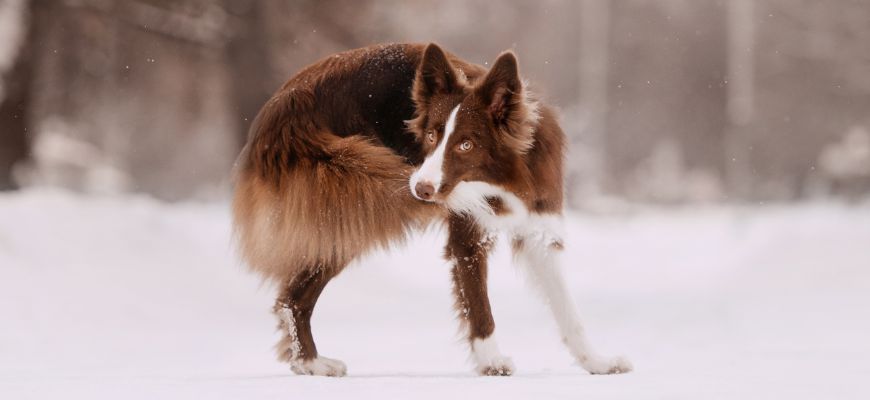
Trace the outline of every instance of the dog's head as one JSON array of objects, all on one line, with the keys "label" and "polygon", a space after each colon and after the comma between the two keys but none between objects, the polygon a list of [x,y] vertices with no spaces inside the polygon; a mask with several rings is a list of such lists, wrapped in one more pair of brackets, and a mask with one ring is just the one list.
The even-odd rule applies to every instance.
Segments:
[{"label": "dog's head", "polygon": [[450,204],[456,187],[500,188],[516,176],[516,169],[522,162],[523,156],[535,145],[534,132],[538,118],[536,104],[528,98],[519,74],[517,59],[512,52],[504,52],[496,59],[488,73],[470,85],[463,73],[452,66],[445,54],[436,44],[430,44],[426,48],[416,74],[413,90],[413,98],[416,105],[416,118],[408,122],[409,128],[422,144],[425,154],[425,161],[412,175],[409,182],[412,195],[421,200]]}]

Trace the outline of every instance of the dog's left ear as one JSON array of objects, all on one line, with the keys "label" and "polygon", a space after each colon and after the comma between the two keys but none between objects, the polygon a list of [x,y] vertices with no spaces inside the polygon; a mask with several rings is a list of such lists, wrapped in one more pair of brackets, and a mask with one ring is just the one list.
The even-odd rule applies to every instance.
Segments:
[{"label": "dog's left ear", "polygon": [[490,116],[496,124],[505,123],[510,114],[522,100],[522,83],[519,76],[518,63],[515,55],[508,51],[503,53],[497,58],[492,67],[476,91],[487,107]]},{"label": "dog's left ear", "polygon": [[529,119],[537,119],[536,110],[534,106],[527,103],[519,71],[517,59],[513,52],[507,50],[497,58],[489,72],[475,90],[475,94],[481,99],[492,122],[500,130],[506,133],[506,143],[522,154],[531,147],[533,142],[532,133],[528,126]]}]

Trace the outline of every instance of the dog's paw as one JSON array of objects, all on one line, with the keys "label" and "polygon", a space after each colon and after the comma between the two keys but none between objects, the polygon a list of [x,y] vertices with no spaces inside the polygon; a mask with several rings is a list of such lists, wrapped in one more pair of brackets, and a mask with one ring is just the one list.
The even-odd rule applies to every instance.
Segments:
[{"label": "dog's paw", "polygon": [[313,359],[307,360],[301,360],[291,363],[291,370],[295,373],[301,375],[308,375],[323,376],[338,377],[345,376],[347,369],[345,365],[342,361],[319,356]]},{"label": "dog's paw", "polygon": [[492,359],[485,365],[480,365],[476,370],[480,375],[489,376],[511,376],[513,373],[515,368],[512,360],[508,357],[501,356]]},{"label": "dog's paw", "polygon": [[597,375],[600,374],[620,374],[629,372],[633,370],[633,364],[625,358],[620,356],[620,357],[609,358],[592,357],[581,363],[582,367],[591,374]]}]

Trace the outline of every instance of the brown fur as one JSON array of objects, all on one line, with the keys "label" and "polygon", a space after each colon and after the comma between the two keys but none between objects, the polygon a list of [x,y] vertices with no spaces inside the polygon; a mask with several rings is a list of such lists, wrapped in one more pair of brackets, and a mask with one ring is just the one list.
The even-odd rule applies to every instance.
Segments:
[{"label": "brown fur", "polygon": [[[403,240],[409,229],[422,226],[443,214],[442,208],[414,200],[409,194],[407,181],[414,165],[423,160],[419,143],[405,133],[405,120],[410,119],[413,111],[409,90],[395,79],[407,78],[406,87],[412,84],[424,45],[387,45],[354,50],[329,57],[306,68],[292,78],[264,105],[252,126],[247,144],[239,158],[233,207],[234,223],[242,256],[249,266],[270,279],[281,281],[308,268],[342,268],[353,259],[375,248],[381,248]],[[395,70],[407,69],[406,76],[387,76],[378,81],[371,81],[368,75],[384,70],[378,63],[390,63]],[[387,98],[382,106],[368,109],[365,92]],[[455,58],[455,63],[476,75],[483,69]],[[370,111],[382,116],[371,122],[362,116]],[[396,87],[369,87],[371,83]]]},{"label": "brown fur", "polygon": [[[454,306],[463,331],[469,344],[476,339],[485,339],[492,335],[495,329],[495,325],[488,296],[487,276],[488,272],[488,256],[494,245],[494,241],[483,232],[470,216],[452,213],[448,216],[448,241],[445,247],[445,256],[452,264],[451,272],[453,281]],[[499,376],[511,375],[513,370],[504,366],[496,367],[492,366],[481,370],[482,375]]]},{"label": "brown fur", "polygon": [[[447,217],[450,232],[445,254],[453,263],[454,290],[461,319],[467,323],[469,339],[488,337],[494,328],[486,289],[487,257],[491,245],[480,227],[467,215],[446,212],[442,204],[418,201],[409,192],[409,176],[434,148],[433,137],[442,136],[448,113],[461,102],[463,122],[451,138],[450,149],[467,140],[475,140],[476,150],[466,154],[451,150],[445,162],[447,183],[436,196],[446,199],[455,184],[464,180],[478,180],[499,185],[522,199],[532,213],[560,213],[562,205],[562,152],[564,137],[551,110],[539,106],[523,87],[513,53],[501,54],[490,71],[446,53],[436,45],[397,44],[366,47],[330,56],[306,68],[289,80],[263,107],[251,127],[247,143],[237,162],[233,215],[235,231],[241,256],[254,271],[283,286],[274,308],[286,337],[278,344],[279,358],[306,372],[293,362],[318,357],[309,322],[318,297],[328,281],[356,258],[369,251],[403,241],[409,231]],[[499,198],[486,199],[497,214],[510,212]],[[505,374],[510,371],[498,370],[492,373]]]},{"label": "brown fur", "polygon": [[[530,213],[559,214],[562,209],[562,172],[564,136],[551,109],[540,106],[523,86],[516,58],[511,52],[501,54],[487,73],[469,75],[457,72],[452,60],[436,46],[431,46],[425,51],[414,85],[415,118],[409,121],[409,128],[423,145],[423,151],[428,157],[443,144],[444,154],[441,179],[436,194],[433,182],[417,181],[414,189],[419,198],[447,204],[452,193],[462,182],[484,182],[510,192],[521,200]],[[487,292],[487,256],[492,244],[484,231],[471,216],[451,211],[449,218],[449,233],[446,255],[453,265],[454,296],[456,309],[470,344],[490,337],[495,328]],[[502,198],[489,196],[484,199],[491,212],[499,217],[521,210],[510,210]],[[509,364],[479,365],[479,372],[486,375],[509,375],[513,372]],[[456,108],[455,126],[451,135],[446,138],[446,127],[449,114]]]},{"label": "brown fur", "polygon": [[[412,148],[403,155],[382,145],[374,129],[357,115],[347,115],[348,120],[336,133],[323,108],[330,100],[322,98],[326,85],[348,85],[354,82],[341,82],[339,78],[362,68],[365,54],[372,50],[362,49],[326,59],[305,69],[284,85],[261,110],[250,131],[249,140],[238,161],[237,183],[233,205],[234,222],[242,256],[250,267],[271,279],[283,281],[309,268],[342,268],[351,260],[369,250],[402,240],[408,229],[426,223],[437,214],[436,208],[416,201],[407,192],[407,179],[413,166],[407,161],[415,156]],[[333,105],[337,108],[355,108],[355,104]],[[348,92],[356,89],[339,87],[330,90]],[[346,130],[359,129],[356,135]]]},{"label": "brown fur", "polygon": [[251,267],[271,279],[281,280],[307,268],[342,268],[354,258],[376,247],[385,247],[394,242],[403,240],[406,232],[427,222],[438,213],[436,209],[416,201],[408,194],[407,181],[411,166],[390,150],[359,137],[333,138],[323,149],[327,156],[322,159],[303,159],[284,171],[273,181],[253,173],[243,174],[239,182],[233,207],[243,256]]},{"label": "brown fur", "polygon": [[449,231],[448,242],[445,248],[445,256],[452,263],[453,289],[455,300],[455,306],[460,319],[466,326],[469,340],[488,337],[494,331],[495,325],[492,316],[487,291],[487,259],[493,244],[477,226],[471,218],[463,215],[451,214],[448,219],[448,227]]},{"label": "brown fur", "polygon": [[315,357],[317,353],[316,346],[310,328],[310,319],[317,300],[328,282],[339,271],[322,269],[301,272],[285,284],[274,306],[275,313],[279,314],[285,310],[290,312],[295,323],[291,327],[285,319],[279,319],[279,330],[286,332],[293,330],[293,334],[285,336],[276,346],[279,361],[290,362],[297,358],[308,359]]},{"label": "brown fur", "polygon": [[[424,143],[423,150],[426,154],[431,153],[443,137],[445,123],[451,110],[460,104],[456,130],[449,139],[445,156],[444,180],[434,199],[444,201],[460,181],[480,181],[498,185],[517,195],[530,211],[540,213],[561,213],[563,198],[562,166],[565,137],[552,110],[541,105],[525,88],[519,76],[517,60],[511,51],[501,54],[488,72],[481,75],[478,70],[470,79],[462,79],[463,74],[452,74],[441,70],[454,70],[453,61],[438,49],[430,52],[427,48],[423,63],[432,65],[428,74],[422,66],[418,72],[414,95],[416,110],[415,118],[408,123],[409,128]],[[475,145],[472,151],[464,152],[453,150],[464,141],[470,141]],[[430,134],[438,139],[433,142],[422,139]],[[441,79],[430,79],[428,85],[425,76],[435,76]]]}]

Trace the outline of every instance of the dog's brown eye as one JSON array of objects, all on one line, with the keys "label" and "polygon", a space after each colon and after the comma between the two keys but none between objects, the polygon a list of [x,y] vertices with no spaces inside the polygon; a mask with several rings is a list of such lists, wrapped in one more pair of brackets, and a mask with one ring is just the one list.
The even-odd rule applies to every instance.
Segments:
[{"label": "dog's brown eye", "polygon": [[473,145],[471,141],[467,140],[465,140],[458,147],[460,151],[465,152],[466,152],[472,149]]},{"label": "dog's brown eye", "polygon": [[431,130],[427,132],[426,137],[429,143],[433,143],[433,145],[436,141],[436,136],[434,132],[434,131]]}]

